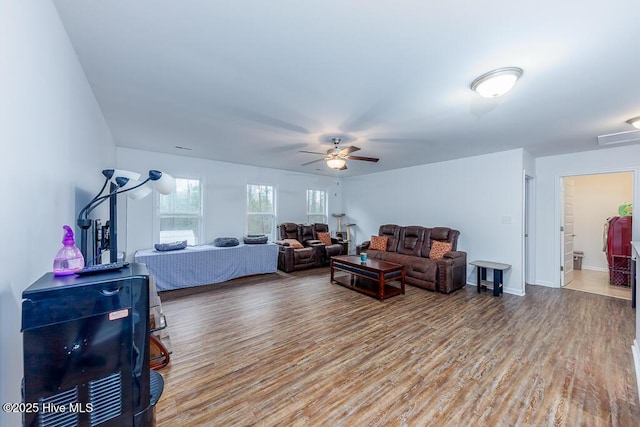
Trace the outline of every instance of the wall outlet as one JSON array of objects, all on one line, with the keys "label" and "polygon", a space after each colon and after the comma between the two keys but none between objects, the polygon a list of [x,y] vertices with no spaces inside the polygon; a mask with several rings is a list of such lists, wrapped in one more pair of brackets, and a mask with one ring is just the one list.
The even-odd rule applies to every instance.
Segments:
[{"label": "wall outlet", "polygon": [[510,216],[502,216],[502,224],[512,224],[512,217]]}]

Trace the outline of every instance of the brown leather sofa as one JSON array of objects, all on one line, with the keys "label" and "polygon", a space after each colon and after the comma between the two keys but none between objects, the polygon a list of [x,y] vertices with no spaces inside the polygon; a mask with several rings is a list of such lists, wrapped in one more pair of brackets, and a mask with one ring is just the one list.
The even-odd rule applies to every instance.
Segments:
[{"label": "brown leather sofa", "polygon": [[[340,240],[335,238],[331,238],[331,245],[324,245],[318,238],[317,232],[328,232],[328,225],[319,223],[311,224],[298,224],[290,222],[285,222],[278,225],[279,239],[274,242],[278,245],[278,269],[288,272],[323,266],[327,264],[331,256],[340,255],[344,253],[344,247]],[[284,239],[294,239],[304,247],[300,248],[294,248]]]},{"label": "brown leather sofa", "polygon": [[[388,236],[386,251],[369,249],[370,241],[366,241],[357,246],[357,253],[366,252],[369,259],[377,259],[405,265],[406,282],[411,285],[433,291],[445,293],[450,293],[465,286],[467,269],[466,252],[456,251],[459,231],[446,227],[401,226],[393,224],[380,225],[379,236]],[[431,248],[434,241],[451,243],[451,250],[438,259],[430,259]]]}]

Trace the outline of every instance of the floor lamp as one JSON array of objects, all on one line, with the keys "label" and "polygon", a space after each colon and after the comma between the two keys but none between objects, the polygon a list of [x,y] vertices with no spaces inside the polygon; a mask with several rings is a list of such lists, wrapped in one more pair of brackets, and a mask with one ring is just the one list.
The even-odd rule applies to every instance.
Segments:
[{"label": "floor lamp", "polygon": [[[138,181],[141,175],[137,173],[123,170],[111,169],[106,169],[101,172],[105,177],[105,182],[96,196],[80,210],[77,219],[77,224],[80,229],[80,250],[85,260],[86,265],[90,264],[87,255],[87,230],[93,225],[93,220],[89,218],[89,214],[102,203],[109,199],[110,207],[109,211],[111,231],[109,240],[110,262],[117,262],[117,195],[127,193],[132,199],[140,199],[145,197],[153,191],[145,184],[151,182],[158,192],[165,195],[172,193],[175,189],[175,179],[170,175],[157,170],[150,170],[147,177],[142,181]],[[108,184],[110,184],[108,193],[104,194]]]}]

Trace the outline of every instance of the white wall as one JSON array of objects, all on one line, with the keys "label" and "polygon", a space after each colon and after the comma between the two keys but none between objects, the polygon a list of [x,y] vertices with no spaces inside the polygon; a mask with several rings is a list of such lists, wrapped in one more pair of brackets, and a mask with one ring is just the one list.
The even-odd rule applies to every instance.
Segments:
[{"label": "white wall", "polygon": [[[74,225],[77,211],[102,184],[101,169],[115,160],[114,143],[54,7],[49,0],[0,1],[0,64],[0,115],[2,122],[0,133],[3,154],[0,158],[0,193],[4,204],[0,212],[0,229],[3,243],[0,247],[0,395],[0,402],[19,402],[22,373],[21,296],[23,290],[47,271],[51,271],[53,259],[61,245],[64,224]],[[20,414],[8,414],[2,411],[0,415],[0,426],[20,426]]]},{"label": "white wall", "polygon": [[[560,197],[559,193],[560,177],[566,176],[629,171],[634,171],[634,205],[640,198],[640,145],[626,146],[578,153],[536,158],[536,201],[535,205],[536,261],[535,270],[536,284],[555,287],[560,287],[560,244]],[[633,225],[634,240],[640,239],[640,229],[637,220]]]},{"label": "white wall", "polygon": [[526,175],[531,177],[535,177],[535,159],[528,151],[524,150],[523,151],[523,168],[525,172]]},{"label": "white wall", "polygon": [[[181,156],[148,152],[126,148],[117,148],[118,168],[144,173],[150,169],[159,169],[167,172],[175,177],[202,179],[204,184],[204,242],[208,243],[217,237],[234,237],[241,239],[246,233],[246,184],[264,184],[273,185],[276,189],[276,209],[277,223],[287,221],[299,223],[307,223],[306,208],[306,189],[324,189],[328,191],[329,223],[331,231],[336,231],[336,220],[330,214],[342,212],[342,193],[339,179],[330,177],[305,174]],[[126,205],[126,215],[119,215],[119,250],[126,250],[128,259],[132,259],[136,250],[152,247],[159,240],[154,235],[152,220],[155,214],[155,199],[151,196],[141,200],[134,201],[121,196],[118,203]]]},{"label": "white wall", "polygon": [[[523,249],[523,150],[519,149],[485,155],[437,163],[344,179],[343,200],[345,213],[357,224],[354,228],[356,243],[368,240],[372,234],[377,236],[379,225],[389,223],[402,225],[447,226],[461,231],[457,249],[467,252],[468,261],[487,260],[511,264],[512,268],[505,273],[505,293],[524,294],[522,253]],[[467,281],[476,284],[475,271],[469,266]]]},{"label": "white wall", "polygon": [[584,252],[582,268],[603,271],[608,271],[608,266],[605,254],[602,250],[603,242],[603,226],[607,218],[618,215],[618,208],[621,204],[630,203],[633,197],[633,173],[628,172],[624,173],[585,175],[568,178],[574,181],[574,250]]}]

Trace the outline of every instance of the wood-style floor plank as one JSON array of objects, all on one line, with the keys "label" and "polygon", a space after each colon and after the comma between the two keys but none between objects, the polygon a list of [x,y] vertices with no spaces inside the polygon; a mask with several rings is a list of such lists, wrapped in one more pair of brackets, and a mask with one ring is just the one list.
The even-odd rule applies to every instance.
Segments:
[{"label": "wood-style floor plank", "polygon": [[160,293],[173,345],[171,364],[159,371],[165,379],[165,389],[156,410],[157,426],[227,426],[458,426],[640,426],[640,409],[631,349],[635,333],[635,312],[628,301],[569,290],[527,286],[525,298],[506,294],[498,299],[469,286],[448,296],[408,286],[405,294],[381,301],[329,283],[329,269],[323,268],[289,274],[279,273],[237,279],[227,283]]}]

